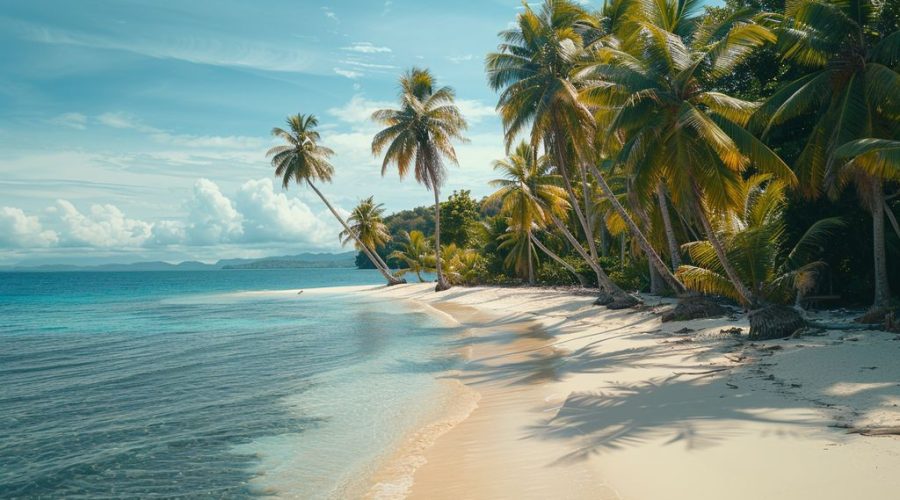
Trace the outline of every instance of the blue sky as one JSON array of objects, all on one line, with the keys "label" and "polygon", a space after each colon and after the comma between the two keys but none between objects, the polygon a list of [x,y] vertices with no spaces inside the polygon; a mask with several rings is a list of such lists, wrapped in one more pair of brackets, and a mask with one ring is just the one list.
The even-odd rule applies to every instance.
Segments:
[{"label": "blue sky", "polygon": [[374,126],[368,120],[369,112],[394,100],[398,74],[412,65],[431,67],[442,84],[453,85],[470,124],[470,143],[459,147],[461,167],[452,169],[446,191],[463,188],[486,194],[491,160],[502,156],[501,126],[493,110],[497,96],[485,85],[483,56],[497,46],[496,34],[514,20],[520,4],[515,1],[265,1],[34,1],[4,2],[0,21],[0,264],[23,263],[201,259],[339,249],[336,224],[312,194],[294,187],[285,192],[274,182],[263,152],[273,144],[268,131],[293,112],[318,114],[325,144],[337,150],[335,183],[323,189],[342,209],[350,209],[359,198],[374,194],[391,211],[429,203],[430,194],[410,179],[400,182],[395,174],[380,178],[378,163],[368,152]]}]

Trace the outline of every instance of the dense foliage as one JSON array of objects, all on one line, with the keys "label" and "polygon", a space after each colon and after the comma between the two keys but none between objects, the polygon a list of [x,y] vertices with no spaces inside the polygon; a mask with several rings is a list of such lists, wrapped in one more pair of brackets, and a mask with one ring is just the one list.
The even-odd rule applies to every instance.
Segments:
[{"label": "dense foliage", "polygon": [[493,195],[476,202],[468,191],[455,192],[441,203],[436,191],[445,175],[441,158],[457,161],[450,140],[463,140],[464,125],[447,87],[416,90],[417,69],[401,78],[401,108],[374,117],[388,127],[372,143],[403,175],[408,168],[437,196],[435,209],[418,208],[383,217],[385,237],[378,241],[369,236],[379,228],[354,227],[378,254],[358,258],[360,267],[382,260],[417,274],[439,268],[443,253],[446,278],[452,284],[498,283],[594,286],[609,307],[633,304],[632,290],[683,295],[694,293],[727,297],[751,309],[775,303],[803,304],[810,300],[870,306],[876,314],[893,307],[891,291],[900,289],[900,128],[900,6],[874,0],[727,0],[721,7],[704,7],[699,0],[608,0],[595,12],[572,0],[545,0],[539,5],[526,4],[500,36],[497,50],[486,57],[487,81],[496,92],[509,157],[496,159]]}]

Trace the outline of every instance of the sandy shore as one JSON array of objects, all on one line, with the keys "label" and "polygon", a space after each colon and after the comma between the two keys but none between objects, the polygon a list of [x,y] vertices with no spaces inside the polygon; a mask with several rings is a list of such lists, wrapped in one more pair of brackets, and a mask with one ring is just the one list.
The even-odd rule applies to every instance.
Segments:
[{"label": "sandy shore", "polygon": [[[466,330],[458,345],[466,361],[461,371],[449,375],[465,384],[459,404],[442,419],[410,440],[376,479],[368,497],[483,499],[503,498],[686,499],[894,499],[900,494],[900,436],[862,436],[855,429],[880,431],[900,426],[900,342],[897,335],[880,332],[829,332],[788,340],[753,343],[746,341],[747,324],[744,316],[662,324],[657,314],[669,305],[649,298],[646,311],[612,311],[591,306],[591,297],[544,289],[458,288],[436,295],[429,285],[416,284],[374,289],[354,288],[352,292],[420,302],[455,318]],[[398,463],[414,470],[412,485],[391,489],[383,488]],[[741,328],[744,336],[720,331],[726,328]]]}]

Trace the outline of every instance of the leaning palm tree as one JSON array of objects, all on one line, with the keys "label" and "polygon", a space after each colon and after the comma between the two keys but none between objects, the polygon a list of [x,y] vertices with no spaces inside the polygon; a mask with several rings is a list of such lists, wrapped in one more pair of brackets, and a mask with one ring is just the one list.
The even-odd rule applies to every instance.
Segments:
[{"label": "leaning palm tree", "polygon": [[408,174],[411,166],[415,179],[434,193],[436,266],[437,278],[436,291],[446,290],[451,286],[442,274],[440,235],[440,190],[446,177],[444,158],[454,164],[459,164],[452,140],[465,141],[463,133],[468,126],[455,104],[455,93],[452,88],[446,86],[438,88],[431,72],[426,69],[412,68],[400,77],[400,108],[381,109],[373,113],[372,119],[386,127],[374,136],[371,150],[375,156],[385,152],[382,167],[383,176],[390,164],[396,164],[401,178]]},{"label": "leaning palm tree", "polygon": [[361,242],[357,233],[349,228],[345,221],[316,186],[315,182],[330,182],[333,176],[334,168],[329,159],[335,152],[319,143],[321,136],[315,129],[319,123],[314,115],[297,114],[287,118],[288,131],[278,127],[272,128],[272,135],[282,139],[286,144],[273,147],[266,154],[275,170],[275,175],[281,177],[283,189],[287,189],[291,181],[297,184],[306,183],[318,196],[344,228],[345,232],[352,237],[384,276],[390,285],[401,283],[399,279],[391,275],[387,269],[380,266],[371,251]]},{"label": "leaning palm tree", "polygon": [[[841,169],[842,159],[865,151],[844,150],[840,158],[834,153],[844,144],[863,139],[899,140],[900,135],[900,75],[896,70],[900,57],[900,31],[881,33],[874,27],[885,3],[874,0],[802,0],[787,5],[785,25],[779,33],[778,46],[784,58],[809,69],[808,73],[776,91],[754,116],[753,124],[765,132],[800,115],[814,115],[817,121],[796,163],[796,168],[806,195],[814,197],[825,191],[834,192],[848,180],[853,180],[873,221],[875,287],[872,313],[889,307],[890,299],[883,234],[884,180],[889,179],[877,172],[865,169]],[[862,159],[853,163],[862,166],[867,162]]]},{"label": "leaning palm tree", "polygon": [[[612,301],[613,295],[627,300],[627,295],[613,282],[599,264],[591,223],[577,196],[572,177],[575,152],[586,148],[588,130],[592,119],[589,112],[578,100],[577,89],[570,79],[571,74],[584,43],[581,33],[574,29],[576,25],[588,23],[591,19],[583,8],[567,0],[547,0],[540,11],[535,11],[528,5],[524,5],[514,27],[498,34],[502,41],[496,53],[488,54],[485,63],[490,87],[501,92],[497,107],[503,121],[507,150],[521,133],[527,133],[534,150],[542,145],[551,157],[568,196],[573,212],[587,243],[587,250],[578,242],[567,237],[573,247],[595,273],[600,288],[607,296],[605,301]],[[553,221],[559,228],[563,225],[559,216]]]},{"label": "leaning palm tree", "polygon": [[421,283],[425,281],[421,273],[433,271],[435,258],[430,242],[422,231],[414,230],[408,233],[404,231],[402,234],[404,241],[401,248],[391,253],[388,258],[398,260],[404,263],[406,267],[399,270],[398,274],[402,275],[408,272],[414,272]]},{"label": "leaning palm tree", "polygon": [[349,244],[352,240],[358,251],[362,251],[364,247],[369,249],[371,253],[378,261],[372,263],[384,269],[389,269],[389,267],[377,252],[378,248],[384,246],[391,240],[391,236],[386,225],[383,220],[384,209],[382,204],[376,204],[373,195],[360,201],[348,218],[350,229],[341,231],[339,236],[343,246]]},{"label": "leaning palm tree", "polygon": [[654,3],[642,18],[636,18],[621,37],[627,43],[607,44],[594,50],[593,60],[589,67],[590,76],[598,83],[585,91],[587,100],[608,106],[615,105],[617,111],[609,118],[608,135],[625,138],[616,156],[617,163],[634,179],[634,185],[640,195],[650,197],[660,182],[666,181],[674,201],[686,207],[699,221],[741,303],[754,308],[758,299],[747,286],[728,256],[710,219],[710,214],[725,211],[740,204],[737,194],[742,173],[752,166],[759,172],[769,173],[789,184],[796,182],[794,174],[778,156],[744,128],[756,105],[708,89],[711,83],[727,74],[755,48],[774,40],[774,36],[765,25],[769,19],[742,10],[721,21],[698,22],[695,2],[669,0]]},{"label": "leaning palm tree", "polygon": [[[538,13],[525,4],[515,27],[499,34],[503,40],[497,53],[488,54],[486,62],[489,83],[496,90],[502,90],[498,106],[504,123],[507,145],[530,125],[530,140],[535,147],[540,143],[553,156],[576,217],[586,237],[589,252],[579,251],[595,272],[601,288],[621,301],[628,301],[628,296],[611,281],[599,264],[594,238],[588,172],[592,174],[621,217],[628,222],[633,235],[653,264],[674,290],[685,290],[643,235],[622,206],[617,202],[599,170],[591,167],[595,118],[579,95],[585,83],[579,70],[579,62],[585,57],[584,46],[595,38],[596,20],[570,0],[546,0]],[[581,182],[583,210],[570,178],[574,173]]]},{"label": "leaning palm tree", "polygon": [[[768,175],[754,175],[739,184],[742,203],[736,210],[714,219],[714,224],[721,237],[727,253],[744,281],[756,296],[773,303],[787,303],[792,299],[800,307],[804,294],[814,288],[817,278],[825,264],[817,258],[828,241],[844,224],[840,218],[825,218],[813,224],[790,249],[785,249],[786,227],[783,214],[786,204],[785,184],[771,181]],[[740,294],[725,274],[710,241],[696,241],[684,245],[694,264],[680,266],[678,274],[688,287],[699,292],[721,295],[740,300]]]},{"label": "leaning palm tree", "polygon": [[[527,274],[529,283],[534,283],[534,265],[533,246],[537,246],[535,242],[534,229],[544,229],[551,222],[551,212],[558,217],[563,217],[570,206],[566,199],[566,192],[560,185],[559,176],[551,173],[552,166],[544,155],[537,156],[536,151],[528,142],[522,141],[507,159],[494,161],[494,169],[502,173],[504,178],[490,181],[490,186],[499,188],[485,200],[490,203],[499,201],[501,213],[506,216],[512,233],[521,233],[521,237],[508,236],[503,247],[512,247],[509,264]],[[551,252],[550,256],[559,262],[568,264]]]}]

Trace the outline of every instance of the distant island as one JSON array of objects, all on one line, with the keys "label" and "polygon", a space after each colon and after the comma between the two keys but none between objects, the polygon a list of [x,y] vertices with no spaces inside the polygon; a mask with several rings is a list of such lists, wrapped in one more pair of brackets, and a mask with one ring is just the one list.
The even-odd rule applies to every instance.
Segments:
[{"label": "distant island", "polygon": [[303,253],[295,255],[266,257],[257,259],[223,259],[211,264],[195,261],[187,261],[176,264],[158,261],[127,263],[114,263],[95,265],[76,265],[54,264],[27,266],[8,266],[0,267],[0,272],[83,272],[170,271],[205,271],[271,269],[326,268],[355,268],[356,251],[338,253]]}]

